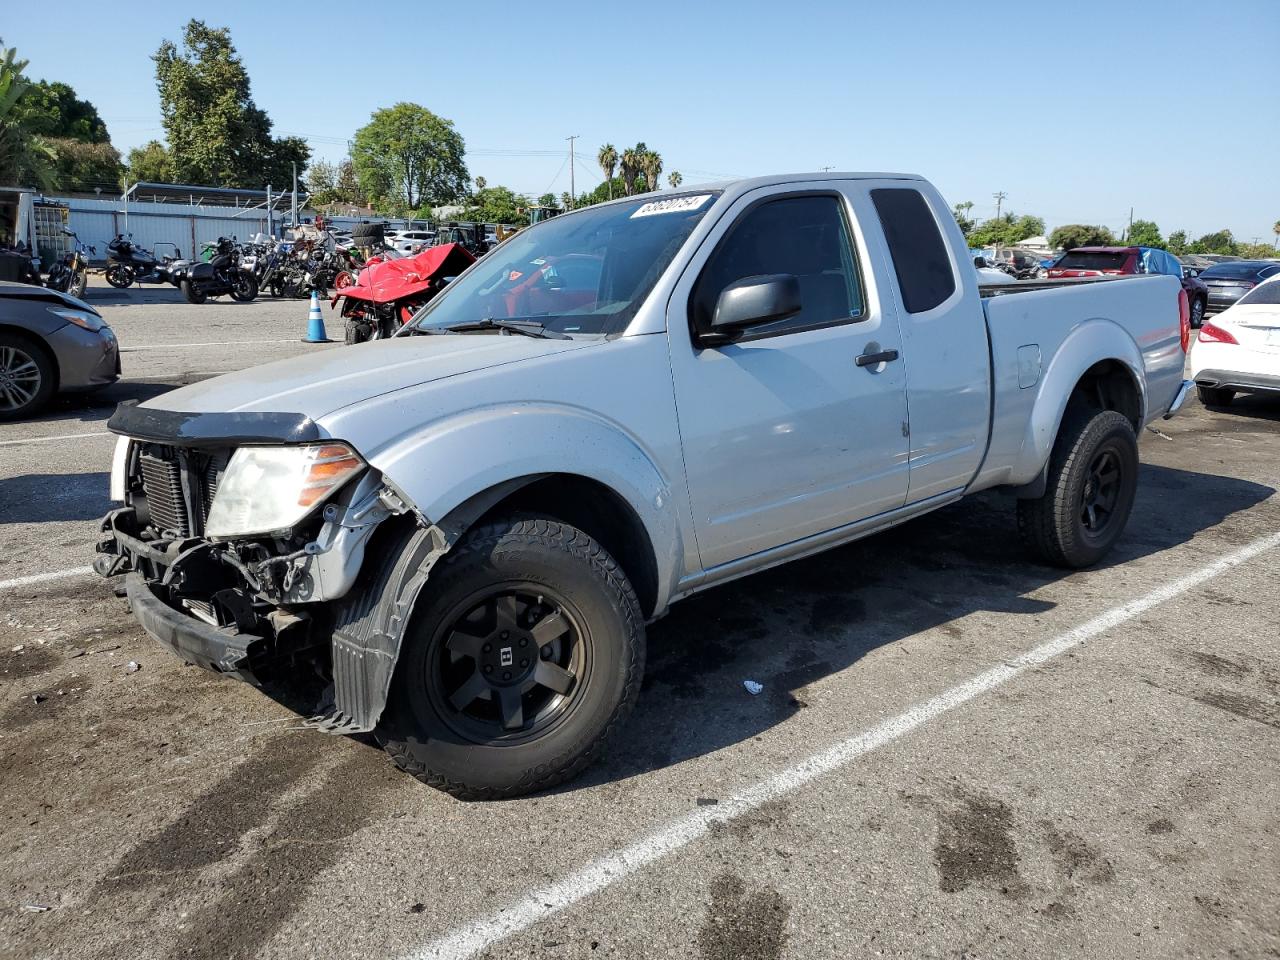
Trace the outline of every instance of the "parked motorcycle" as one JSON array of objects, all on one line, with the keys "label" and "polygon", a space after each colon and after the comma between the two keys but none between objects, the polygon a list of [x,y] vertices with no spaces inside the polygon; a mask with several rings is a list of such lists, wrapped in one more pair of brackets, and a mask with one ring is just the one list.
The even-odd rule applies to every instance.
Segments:
[{"label": "parked motorcycle", "polygon": [[450,278],[464,271],[476,258],[460,244],[447,244],[431,248],[415,256],[396,259],[371,258],[353,285],[336,290],[331,303],[342,301],[341,315],[345,326],[345,343],[352,344],[391,337],[424,305],[442,289]]},{"label": "parked motorcycle", "polygon": [[228,294],[239,303],[253,301],[258,296],[258,281],[252,272],[241,267],[240,258],[240,249],[234,238],[220,237],[214,247],[212,255],[208,261],[195,262],[184,268],[178,280],[178,285],[187,301],[193,304],[203,304],[208,298]]},{"label": "parked motorcycle", "polygon": [[64,230],[65,234],[73,238],[74,245],[72,250],[58,259],[50,268],[46,281],[45,286],[81,299],[87,286],[87,276],[88,262],[86,254],[96,254],[96,247],[84,245],[73,231]]},{"label": "parked motorcycle", "polygon": [[181,251],[176,246],[172,257],[157,258],[155,254],[140,247],[133,243],[131,233],[127,238],[120,233],[108,244],[109,258],[104,277],[111,286],[124,290],[135,283],[172,283],[171,268],[173,264],[181,262]]}]

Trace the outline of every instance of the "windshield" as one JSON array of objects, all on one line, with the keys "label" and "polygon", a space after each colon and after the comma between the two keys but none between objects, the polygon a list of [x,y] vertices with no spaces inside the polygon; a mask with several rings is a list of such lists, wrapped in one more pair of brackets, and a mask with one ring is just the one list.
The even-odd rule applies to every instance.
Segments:
[{"label": "windshield", "polygon": [[492,251],[426,306],[405,331],[437,329],[487,320],[529,320],[542,325],[546,330],[573,335],[612,335],[622,332],[688,236],[713,203],[714,191],[631,201],[591,208],[547,220],[521,232]]},{"label": "windshield", "polygon": [[1073,251],[1066,254],[1053,265],[1058,269],[1089,270],[1103,271],[1108,270],[1117,270],[1122,269],[1129,254],[1124,252],[1101,252]]}]

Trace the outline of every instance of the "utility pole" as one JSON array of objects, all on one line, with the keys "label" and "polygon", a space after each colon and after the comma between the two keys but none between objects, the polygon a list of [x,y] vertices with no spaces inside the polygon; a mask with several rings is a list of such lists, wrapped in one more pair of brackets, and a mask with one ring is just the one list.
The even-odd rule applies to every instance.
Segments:
[{"label": "utility pole", "polygon": [[297,166],[296,161],[292,163],[293,178],[292,207],[291,213],[292,225],[295,229],[298,225],[297,204],[298,197],[297,186]]},{"label": "utility pole", "polygon": [[995,219],[998,221],[1000,219],[1002,203],[1007,196],[1007,192],[1000,191],[992,195],[995,200],[997,205],[996,210],[996,215]]},{"label": "utility pole", "polygon": [[1132,235],[1132,229],[1134,209],[1135,208],[1131,207],[1129,216],[1128,225],[1125,235],[1125,243],[1129,242]]},{"label": "utility pole", "polygon": [[574,203],[576,199],[576,193],[574,169],[574,141],[579,138],[579,135],[574,135],[566,138],[569,143],[569,160],[571,179],[570,198],[569,209],[573,209]]},{"label": "utility pole", "polygon": [[823,173],[828,172],[834,168],[830,166],[824,166],[820,168]]}]

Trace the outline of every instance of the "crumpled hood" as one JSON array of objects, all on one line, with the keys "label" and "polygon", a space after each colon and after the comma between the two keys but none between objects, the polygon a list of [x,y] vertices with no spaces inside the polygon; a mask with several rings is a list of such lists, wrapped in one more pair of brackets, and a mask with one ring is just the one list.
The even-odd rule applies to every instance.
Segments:
[{"label": "crumpled hood", "polygon": [[256,366],[176,389],[140,405],[147,408],[194,413],[277,412],[297,413],[316,420],[343,407],[401,389],[504,364],[584,348],[598,341],[537,339],[518,335],[465,334],[404,336],[354,346],[326,349],[315,353]]}]

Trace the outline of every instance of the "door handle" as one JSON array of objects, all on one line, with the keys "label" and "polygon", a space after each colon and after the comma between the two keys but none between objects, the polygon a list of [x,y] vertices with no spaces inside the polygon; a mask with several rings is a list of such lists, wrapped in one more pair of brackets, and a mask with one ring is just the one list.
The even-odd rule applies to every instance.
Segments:
[{"label": "door handle", "polygon": [[884,362],[890,362],[897,359],[899,355],[897,350],[891,349],[873,353],[865,353],[856,357],[855,360],[856,365],[860,367],[872,366]]}]

